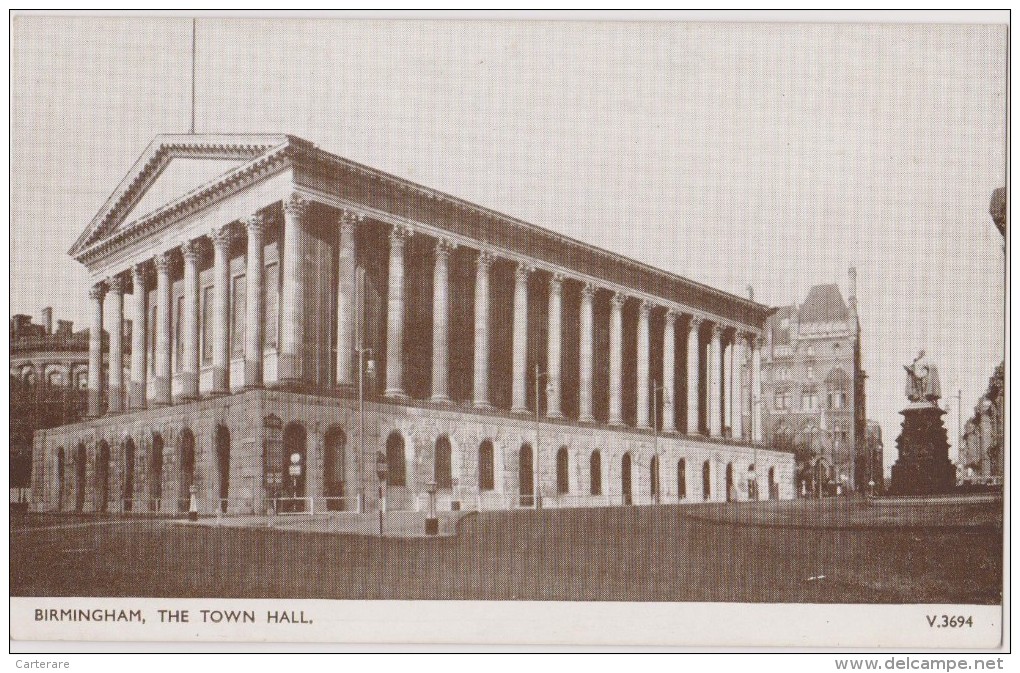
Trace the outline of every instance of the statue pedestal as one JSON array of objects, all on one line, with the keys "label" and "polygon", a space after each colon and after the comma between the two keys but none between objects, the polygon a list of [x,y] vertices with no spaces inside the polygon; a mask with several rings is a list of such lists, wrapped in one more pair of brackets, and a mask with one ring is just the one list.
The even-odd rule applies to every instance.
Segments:
[{"label": "statue pedestal", "polygon": [[930,403],[922,402],[912,404],[900,412],[904,417],[901,433],[897,439],[898,458],[892,469],[892,477],[889,493],[899,495],[924,495],[950,492],[954,487],[956,480],[956,467],[948,458],[948,443],[947,432],[943,425],[942,416],[945,411]]}]

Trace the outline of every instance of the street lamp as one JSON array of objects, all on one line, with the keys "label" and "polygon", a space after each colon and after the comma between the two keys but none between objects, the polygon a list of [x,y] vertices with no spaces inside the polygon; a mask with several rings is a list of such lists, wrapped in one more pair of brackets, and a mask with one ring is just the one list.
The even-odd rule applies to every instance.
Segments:
[{"label": "street lamp", "polygon": [[[533,477],[534,503],[536,509],[541,509],[541,485],[539,464],[540,448],[540,406],[539,401],[540,383],[540,379],[544,377],[548,379],[548,372],[540,372],[538,364],[535,364],[535,444],[533,464]],[[551,382],[547,382],[546,391],[548,396],[555,390]]]},{"label": "street lamp", "polygon": [[438,535],[438,520],[436,510],[436,500],[437,484],[435,480],[431,480],[426,484],[426,488],[429,498],[429,505],[425,528],[426,535]]},{"label": "street lamp", "polygon": [[653,504],[659,504],[661,499],[661,479],[659,473],[661,470],[661,463],[658,452],[658,410],[657,403],[659,394],[661,391],[664,408],[670,402],[670,398],[666,394],[666,389],[654,380],[650,381],[652,404],[653,451],[655,459],[656,470],[652,473],[653,485]]},{"label": "street lamp", "polygon": [[378,451],[376,457],[376,468],[378,479],[378,489],[379,505],[378,509],[379,527],[379,536],[382,537],[383,533],[383,518],[386,507],[386,480],[388,472],[388,467],[386,455],[382,451]]}]

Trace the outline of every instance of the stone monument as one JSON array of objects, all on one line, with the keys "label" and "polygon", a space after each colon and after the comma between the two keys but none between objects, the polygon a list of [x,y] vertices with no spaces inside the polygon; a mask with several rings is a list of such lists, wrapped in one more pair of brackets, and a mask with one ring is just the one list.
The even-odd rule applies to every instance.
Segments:
[{"label": "stone monument", "polygon": [[910,404],[900,412],[904,417],[901,433],[897,439],[898,458],[892,469],[892,481],[889,492],[896,495],[922,495],[944,493],[951,491],[955,485],[956,469],[948,457],[948,436],[941,416],[946,412],[938,406],[941,390],[937,368],[926,363],[923,349],[911,364],[904,367],[907,373],[906,394]]}]

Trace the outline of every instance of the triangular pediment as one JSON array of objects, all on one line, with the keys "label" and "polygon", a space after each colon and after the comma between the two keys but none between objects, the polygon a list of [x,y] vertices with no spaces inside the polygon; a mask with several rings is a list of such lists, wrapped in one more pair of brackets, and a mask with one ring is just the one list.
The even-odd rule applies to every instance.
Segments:
[{"label": "triangular pediment", "polygon": [[223,134],[161,135],[154,140],[138,159],[70,251],[76,258],[80,253],[144,220],[204,188],[230,178],[245,167],[293,142],[306,143],[286,135],[268,134],[227,135]]}]

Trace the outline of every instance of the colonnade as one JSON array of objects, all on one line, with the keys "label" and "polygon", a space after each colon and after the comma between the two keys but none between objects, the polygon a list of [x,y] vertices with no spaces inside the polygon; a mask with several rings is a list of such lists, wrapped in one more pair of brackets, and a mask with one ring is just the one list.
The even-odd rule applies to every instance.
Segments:
[{"label": "colonnade", "polygon": [[[608,425],[623,426],[624,352],[624,306],[630,296],[639,301],[636,352],[636,427],[650,430],[652,408],[661,392],[663,433],[677,432],[675,376],[678,366],[686,366],[687,434],[697,434],[700,425],[701,329],[709,322],[707,397],[708,436],[722,438],[727,426],[735,439],[742,439],[745,400],[750,408],[750,440],[761,442],[761,341],[756,332],[656,298],[580,276],[568,277],[563,271],[517,255],[480,248],[476,259],[474,293],[473,407],[490,410],[491,265],[499,257],[515,262],[512,339],[512,414],[532,414],[527,402],[529,281],[540,269],[549,275],[546,376],[546,417],[562,418],[564,281],[581,283],[579,315],[578,421],[592,424],[595,351],[594,306],[597,291],[610,291]],[[152,404],[157,406],[198,399],[200,372],[199,261],[203,250],[212,247],[213,290],[211,338],[212,395],[230,393],[230,286],[229,249],[237,228],[228,223],[194,239],[188,239],[94,285],[90,291],[92,314],[89,366],[89,414],[100,415],[103,389],[108,389],[108,412],[121,412],[124,381],[122,330],[125,288],[130,280],[133,298],[127,308],[133,327],[127,410],[149,407],[146,327],[148,285],[155,267],[155,333]],[[277,380],[283,384],[302,381],[305,310],[302,255],[308,201],[296,195],[283,201],[280,306]],[[360,213],[341,209],[337,224],[335,385],[346,388],[356,385],[358,364],[355,348],[358,255],[356,229],[365,221]],[[258,387],[264,385],[263,354],[264,214],[254,214],[241,220],[247,239],[243,386]],[[405,224],[390,227],[386,305],[386,375],[384,396],[408,398],[404,383],[405,243],[416,231]],[[435,244],[433,277],[431,401],[448,403],[450,363],[450,254],[458,241],[438,235]],[[171,374],[171,269],[182,262],[184,295],[179,327],[180,361],[177,374]],[[661,381],[653,381],[650,316],[653,310],[664,311]],[[675,345],[678,319],[686,315],[687,363],[677,363]],[[110,334],[108,380],[102,380],[102,333],[105,325]],[[750,388],[745,390],[741,373],[745,347],[750,349]]]}]

